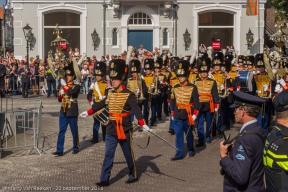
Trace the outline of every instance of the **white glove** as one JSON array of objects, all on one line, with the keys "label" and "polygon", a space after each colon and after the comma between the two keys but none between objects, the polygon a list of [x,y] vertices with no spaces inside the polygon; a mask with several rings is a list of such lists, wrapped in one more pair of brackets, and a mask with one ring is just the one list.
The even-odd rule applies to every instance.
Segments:
[{"label": "white glove", "polygon": [[198,118],[196,117],[198,116],[194,115],[192,117],[194,121]]},{"label": "white glove", "polygon": [[279,84],[283,86],[287,85],[286,84],[286,81],[285,83],[284,79],[281,78],[279,81]]},{"label": "white glove", "polygon": [[258,69],[257,74],[260,74],[260,71]]},{"label": "white glove", "polygon": [[91,89],[92,90],[94,86],[94,82],[93,84],[92,82],[89,89]]},{"label": "white glove", "polygon": [[74,85],[75,84],[79,84],[80,83],[78,79],[74,79],[76,80],[73,80]]},{"label": "white glove", "polygon": [[217,112],[218,112],[218,108],[215,108],[214,111]]},{"label": "white glove", "polygon": [[88,115],[87,111],[82,112],[79,116],[80,117],[86,118]]},{"label": "white glove", "polygon": [[154,89],[155,86],[154,83],[149,87],[152,89]]},{"label": "white glove", "polygon": [[172,116],[171,115],[171,120],[174,121],[174,117]]},{"label": "white glove", "polygon": [[92,100],[90,103],[91,107],[94,103]]},{"label": "white glove", "polygon": [[138,88],[136,88],[136,94],[139,94],[140,93],[140,89]]},{"label": "white glove", "polygon": [[281,88],[280,84],[277,84],[275,88],[275,92],[282,92],[280,90]]},{"label": "white glove", "polygon": [[225,88],[223,84],[221,85],[220,86],[220,90],[224,90]]},{"label": "white glove", "polygon": [[253,75],[256,75],[256,71],[253,71]]},{"label": "white glove", "polygon": [[263,85],[264,90],[265,92],[268,91],[268,85],[264,84],[266,85]]},{"label": "white glove", "polygon": [[60,92],[61,95],[64,95],[65,93],[63,89],[61,89]]},{"label": "white glove", "polygon": [[146,131],[147,132],[152,130],[146,125],[143,125],[142,128],[145,132]]},{"label": "white glove", "polygon": [[66,86],[66,81],[63,79],[61,79],[60,82],[62,86]]},{"label": "white glove", "polygon": [[163,83],[164,82],[160,80],[160,84],[162,85]]}]

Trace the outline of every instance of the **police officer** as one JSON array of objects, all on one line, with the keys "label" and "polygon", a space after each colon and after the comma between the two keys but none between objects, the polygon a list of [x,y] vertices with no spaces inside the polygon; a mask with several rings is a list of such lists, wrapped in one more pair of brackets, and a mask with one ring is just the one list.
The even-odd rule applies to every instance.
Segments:
[{"label": "police officer", "polygon": [[60,129],[58,135],[57,147],[57,151],[51,154],[58,156],[63,156],[65,135],[68,125],[69,124],[73,137],[73,150],[72,154],[78,154],[80,146],[79,143],[79,139],[77,119],[78,115],[78,106],[77,99],[80,92],[80,85],[75,82],[74,84],[74,79],[79,78],[80,74],[75,73],[74,69],[78,68],[77,62],[74,58],[75,61],[70,63],[64,68],[65,72],[66,81],[63,79],[61,79],[61,90],[59,91],[58,100],[60,102],[62,102],[60,111],[59,120],[59,125]]},{"label": "police officer", "polygon": [[107,131],[106,138],[105,142],[106,148],[105,156],[101,173],[100,182],[96,183],[96,185],[101,187],[109,185],[109,180],[111,173],[116,148],[119,142],[127,163],[129,171],[129,179],[124,183],[129,184],[138,181],[138,178],[132,146],[132,125],[130,117],[130,112],[132,109],[135,115],[138,120],[139,125],[142,126],[143,130],[146,131],[150,130],[146,124],[141,111],[137,104],[137,100],[135,94],[126,88],[122,83],[122,82],[126,80],[128,70],[126,64],[124,60],[117,59],[111,61],[109,65],[109,75],[112,82],[113,90],[109,90],[108,94],[106,98],[100,102],[93,104],[92,108],[87,111],[82,112],[79,117],[86,117],[103,108],[108,106],[109,112],[109,116],[110,120],[107,126]]},{"label": "police officer", "polygon": [[184,138],[183,133],[186,132],[187,144],[188,152],[190,157],[194,156],[195,154],[193,139],[192,126],[194,126],[194,122],[196,119],[198,114],[199,104],[198,91],[196,86],[191,83],[187,81],[190,71],[189,67],[190,65],[189,61],[184,60],[179,62],[179,63],[175,68],[175,72],[180,83],[175,85],[171,90],[170,98],[171,100],[171,115],[174,122],[174,130],[176,134],[176,146],[178,150],[174,157],[170,160],[176,160],[183,159],[184,151]]},{"label": "police officer", "polygon": [[271,133],[268,137],[265,143],[264,154],[263,158],[266,182],[266,191],[271,192],[287,192],[288,190],[288,150],[287,152],[288,146],[288,103],[288,90],[283,91],[274,98],[273,102],[276,112],[276,123]]},{"label": "police officer", "polygon": [[[93,73],[95,77],[95,83],[92,83],[89,89],[87,96],[87,98],[90,104],[92,105],[97,102],[101,102],[101,100],[105,98],[107,94],[107,82],[103,80],[103,79],[106,74],[106,63],[104,62],[95,62],[93,70]],[[93,137],[91,141],[90,142],[94,144],[97,143],[98,143],[98,134],[100,126],[100,124],[99,120],[95,117],[93,117],[94,121],[93,126]],[[106,130],[106,126],[102,124],[101,126],[102,128],[102,138],[104,142],[105,140]]]},{"label": "police officer", "polygon": [[266,101],[258,97],[254,96],[242,92],[237,91],[233,92],[235,98],[234,104],[229,107],[235,108],[234,114],[237,123],[243,124],[240,131],[235,140],[230,156],[228,154],[229,148],[233,144],[225,144],[223,140],[220,144],[220,158],[221,156],[220,165],[224,172],[224,191],[248,191],[263,192],[265,191],[264,184],[264,178],[263,180],[264,173],[262,160],[264,144],[266,138],[266,134],[261,126],[257,122],[257,117],[261,109],[261,105]]}]

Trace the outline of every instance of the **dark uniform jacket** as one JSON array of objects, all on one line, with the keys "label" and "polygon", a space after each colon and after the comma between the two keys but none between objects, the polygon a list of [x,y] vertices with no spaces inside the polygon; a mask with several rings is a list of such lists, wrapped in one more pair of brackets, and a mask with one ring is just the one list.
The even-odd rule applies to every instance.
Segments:
[{"label": "dark uniform jacket", "polygon": [[191,83],[187,83],[187,85],[183,86],[183,90],[181,90],[181,86],[180,84],[176,84],[171,90],[171,94],[169,94],[170,98],[170,103],[172,110],[173,112],[174,110],[174,118],[177,119],[188,119],[188,115],[186,109],[181,107],[178,107],[177,104],[187,103],[185,104],[191,104],[190,109],[192,114],[190,115],[198,115],[199,107],[200,106],[198,92],[197,87]]},{"label": "dark uniform jacket", "polygon": [[[22,76],[21,77],[21,82],[29,82],[30,81],[29,77],[30,71],[28,68],[26,72],[26,68],[21,68],[19,71],[18,75]],[[21,74],[24,72],[26,74]]]},{"label": "dark uniform jacket", "polygon": [[[112,135],[116,136],[117,135],[116,130],[116,119],[115,121],[113,117],[111,117],[111,113],[114,114],[130,113],[131,109],[133,112],[137,119],[140,121],[144,119],[143,115],[138,105],[136,97],[134,93],[122,86],[121,90],[116,90],[120,92],[116,93],[114,89],[109,90],[108,94],[106,98],[100,102],[94,103],[92,107],[92,108],[87,111],[89,115],[90,115],[98,111],[107,106],[108,106],[109,113],[109,117],[110,121],[106,127],[106,132],[108,135]],[[132,130],[131,115],[122,117],[122,124],[124,131],[124,132],[128,132],[131,128]]]},{"label": "dark uniform jacket", "polygon": [[[216,81],[210,78],[208,78],[205,80],[198,78],[197,80],[196,78],[195,85],[197,86],[199,97],[200,106],[199,109],[200,112],[205,112],[210,110],[211,112],[211,107],[218,108],[217,106],[219,103],[219,97],[217,88]],[[207,94],[211,95],[211,99],[215,105],[210,107],[210,102],[208,97],[206,97]],[[214,109],[213,110],[214,112]]]},{"label": "dark uniform jacket", "polygon": [[237,138],[234,144],[233,149],[229,157],[225,157],[220,160],[220,166],[224,169],[225,173],[224,180],[224,192],[236,191],[259,192],[265,192],[263,176],[264,176],[263,154],[264,142],[267,136],[262,127],[257,122],[247,125],[240,133],[249,132],[255,132],[259,134],[262,138],[254,134],[245,134]]},{"label": "dark uniform jacket", "polygon": [[77,117],[79,112],[78,111],[78,106],[77,99],[80,92],[80,88],[81,88],[79,84],[75,84],[73,83],[68,86],[67,85],[63,88],[65,92],[65,94],[61,96],[60,94],[58,97],[58,101],[62,103],[60,111],[60,113],[62,113],[67,117]]}]

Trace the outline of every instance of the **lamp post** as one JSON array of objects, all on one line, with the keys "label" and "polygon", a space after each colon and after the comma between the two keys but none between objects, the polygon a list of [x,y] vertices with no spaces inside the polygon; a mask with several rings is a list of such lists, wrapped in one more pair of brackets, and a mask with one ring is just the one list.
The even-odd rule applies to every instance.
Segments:
[{"label": "lamp post", "polygon": [[29,23],[26,23],[26,26],[22,28],[23,30],[24,35],[27,43],[26,50],[27,48],[27,66],[29,69],[29,42],[31,42],[33,38],[32,28],[29,26]]},{"label": "lamp post", "polygon": [[91,33],[92,40],[94,45],[94,51],[96,48],[95,47],[97,46],[95,46],[98,39],[99,35],[96,31],[96,29],[94,29],[93,33]]},{"label": "lamp post", "polygon": [[184,40],[185,44],[185,50],[188,50],[190,38],[191,34],[189,33],[187,27],[186,30],[184,34],[183,35]]},{"label": "lamp post", "polygon": [[250,27],[248,33],[246,33],[246,38],[248,49],[250,49],[252,45],[254,40],[253,35],[255,34],[252,33]]}]

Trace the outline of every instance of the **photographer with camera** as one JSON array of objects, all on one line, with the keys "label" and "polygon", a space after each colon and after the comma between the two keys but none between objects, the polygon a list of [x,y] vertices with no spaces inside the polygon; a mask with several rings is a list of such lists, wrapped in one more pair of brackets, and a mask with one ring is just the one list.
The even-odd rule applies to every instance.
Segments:
[{"label": "photographer with camera", "polygon": [[223,191],[238,191],[261,192],[265,192],[263,175],[264,177],[264,169],[262,157],[263,157],[263,153],[264,143],[267,136],[263,128],[258,123],[256,119],[260,112],[261,106],[266,101],[260,98],[238,91],[234,91],[235,101],[230,107],[235,109],[234,115],[237,123],[243,124],[239,134],[233,139],[235,141],[232,148],[232,142],[225,140],[220,143],[220,165],[222,168],[221,173],[224,177]]},{"label": "photographer with camera", "polygon": [[207,51],[207,49],[205,45],[205,44],[200,44],[199,48],[199,52],[204,53],[208,52]]}]

